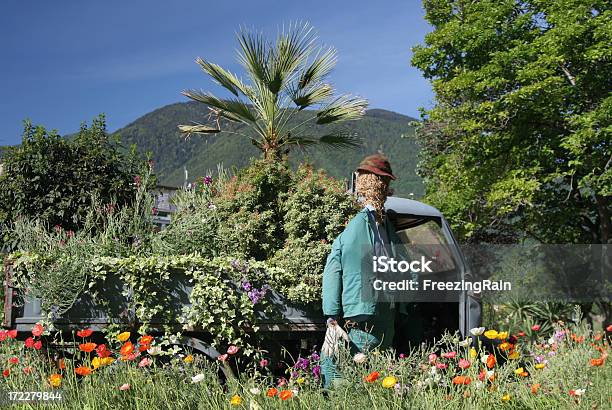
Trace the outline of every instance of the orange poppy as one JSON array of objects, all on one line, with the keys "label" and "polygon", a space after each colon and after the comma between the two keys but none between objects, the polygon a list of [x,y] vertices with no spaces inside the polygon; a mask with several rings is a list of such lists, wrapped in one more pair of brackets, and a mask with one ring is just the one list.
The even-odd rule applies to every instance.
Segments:
[{"label": "orange poppy", "polygon": [[530,389],[531,391],[531,393],[536,394],[539,390],[541,386],[541,384],[540,383],[536,383],[532,385]]},{"label": "orange poppy", "polygon": [[293,396],[293,392],[290,390],[283,390],[279,395],[280,399],[283,400],[287,400]]},{"label": "orange poppy", "polygon": [[365,381],[370,383],[374,382],[379,378],[380,374],[380,373],[375,371],[373,372],[372,372],[366,376],[364,378]]},{"label": "orange poppy", "polygon": [[93,351],[97,346],[97,344],[92,342],[88,342],[90,343],[84,343],[79,345],[79,349],[84,352],[89,353]]},{"label": "orange poppy", "polygon": [[274,397],[278,394],[278,390],[276,388],[272,387],[267,390],[266,395],[268,397]]},{"label": "orange poppy", "polygon": [[594,359],[590,359],[590,365],[593,366],[601,366],[604,364],[605,360],[602,358],[598,358]]},{"label": "orange poppy", "polygon": [[82,338],[86,338],[91,336],[93,334],[93,330],[89,329],[83,329],[85,330],[80,330],[76,332],[77,336]]},{"label": "orange poppy", "polygon": [[122,356],[126,356],[133,352],[134,350],[134,345],[129,341],[128,340],[120,349],[120,353]]},{"label": "orange poppy", "polygon": [[469,385],[471,382],[471,378],[468,376],[463,376],[459,375],[461,376],[456,376],[452,379],[452,383],[456,385]]},{"label": "orange poppy", "polygon": [[584,336],[578,336],[574,333],[571,334],[571,338],[574,342],[578,343],[582,343],[584,340]]},{"label": "orange poppy", "polygon": [[75,369],[75,373],[81,376],[86,376],[91,374],[93,370],[89,367],[81,366]]},{"label": "orange poppy", "polygon": [[65,360],[62,358],[60,358],[57,363],[57,365],[60,370],[64,370],[66,368],[65,364]]},{"label": "orange poppy", "polygon": [[495,356],[491,354],[489,354],[486,360],[486,365],[489,369],[493,368],[496,362]]},{"label": "orange poppy", "polygon": [[138,349],[140,353],[141,352],[144,352],[148,350],[151,346],[148,344],[140,344]]},{"label": "orange poppy", "polygon": [[140,344],[145,345],[150,345],[153,340],[154,340],[153,336],[148,335],[144,335],[140,338],[139,342]]}]

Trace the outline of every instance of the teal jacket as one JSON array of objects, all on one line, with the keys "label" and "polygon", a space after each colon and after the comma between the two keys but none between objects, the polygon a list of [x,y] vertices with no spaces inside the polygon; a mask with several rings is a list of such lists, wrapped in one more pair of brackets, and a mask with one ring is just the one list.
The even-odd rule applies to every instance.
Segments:
[{"label": "teal jacket", "polygon": [[[323,272],[322,296],[323,310],[324,315],[328,316],[349,318],[360,315],[375,315],[377,307],[373,297],[363,301],[362,292],[363,285],[372,290],[371,283],[362,283],[363,279],[373,283],[372,268],[372,258],[374,254],[374,229],[367,210],[363,208],[348,224],[344,230],[334,241]],[[389,239],[392,255],[396,258],[403,256],[401,241],[395,232],[395,227],[388,217],[385,217],[384,225]],[[365,272],[364,265],[370,269]]]}]

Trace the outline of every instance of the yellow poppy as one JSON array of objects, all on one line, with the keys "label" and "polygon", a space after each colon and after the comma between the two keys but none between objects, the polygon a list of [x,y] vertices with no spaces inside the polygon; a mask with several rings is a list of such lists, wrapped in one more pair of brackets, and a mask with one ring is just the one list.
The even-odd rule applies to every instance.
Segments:
[{"label": "yellow poppy", "polygon": [[520,356],[519,352],[517,351],[513,351],[509,354],[508,358],[512,360],[515,360],[519,358]]},{"label": "yellow poppy", "polygon": [[62,382],[62,375],[56,373],[51,375],[50,375],[48,379],[49,383],[52,387],[60,387]]},{"label": "yellow poppy", "polygon": [[524,371],[523,367],[520,367],[516,369],[515,368],[514,373],[517,375],[521,375]]},{"label": "yellow poppy", "polygon": [[497,338],[498,334],[499,333],[495,330],[488,330],[484,332],[485,337],[490,338],[488,339],[493,339]]},{"label": "yellow poppy", "polygon": [[509,402],[511,398],[512,397],[508,394],[504,394],[506,395],[502,396],[501,400],[504,402]]},{"label": "yellow poppy", "polygon": [[91,364],[94,369],[94,370],[99,368],[102,364],[101,363],[101,359],[98,357],[94,357],[91,362]]},{"label": "yellow poppy", "polygon": [[536,363],[534,367],[537,369],[541,369],[545,368],[545,364],[543,363],[538,363],[537,365]]},{"label": "yellow poppy", "polygon": [[297,378],[296,382],[298,383],[296,384],[303,384],[305,380],[304,377],[301,377]]},{"label": "yellow poppy", "polygon": [[230,404],[233,406],[239,406],[242,402],[242,400],[240,396],[238,395],[234,395],[230,400]]},{"label": "yellow poppy", "polygon": [[474,359],[475,358],[477,357],[477,353],[476,349],[472,347],[469,352],[470,358]]},{"label": "yellow poppy", "polygon": [[190,354],[186,356],[183,360],[184,362],[189,363],[193,362],[194,358],[193,355]]},{"label": "yellow poppy", "polygon": [[497,338],[501,340],[508,338],[509,334],[510,333],[506,331],[502,331],[497,334]]},{"label": "yellow poppy", "polygon": [[384,378],[382,382],[382,386],[385,388],[393,388],[397,383],[397,378],[396,378],[393,376],[388,376]]},{"label": "yellow poppy", "polygon": [[130,332],[122,332],[124,333],[120,333],[117,337],[119,341],[124,342],[125,342],[130,338],[131,334]]}]

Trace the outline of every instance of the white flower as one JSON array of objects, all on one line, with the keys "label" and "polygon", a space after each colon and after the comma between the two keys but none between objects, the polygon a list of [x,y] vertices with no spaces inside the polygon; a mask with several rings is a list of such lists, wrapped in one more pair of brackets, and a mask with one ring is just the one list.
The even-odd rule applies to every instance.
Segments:
[{"label": "white flower", "polygon": [[486,372],[486,378],[487,380],[494,376],[495,373],[494,370],[489,370],[487,371]]},{"label": "white flower", "polygon": [[554,344],[556,340],[555,339],[553,335],[548,341],[548,344],[552,345]]},{"label": "white flower", "polygon": [[485,327],[478,327],[470,329],[470,333],[474,336],[479,336],[483,334],[485,330]]},{"label": "white flower", "polygon": [[459,346],[464,347],[465,347],[471,344],[473,338],[469,337],[464,340],[459,342]]},{"label": "white flower", "polygon": [[434,366],[433,365],[430,369],[430,374],[433,375],[437,374],[437,368]]},{"label": "white flower", "polygon": [[146,351],[152,356],[156,356],[161,354],[162,352],[162,350],[160,346],[153,346]]},{"label": "white flower", "polygon": [[262,392],[261,391],[260,389],[256,387],[253,387],[249,389],[249,392],[254,395],[258,395]]},{"label": "white flower", "polygon": [[479,389],[483,387],[484,385],[485,384],[481,381],[479,380],[478,379],[475,383],[476,388],[480,388]]},{"label": "white flower", "polygon": [[293,389],[291,390],[294,396],[297,396],[299,392],[299,390],[297,389]]},{"label": "white flower", "polygon": [[355,363],[361,364],[366,362],[367,358],[367,356],[363,353],[358,353],[354,355],[353,359]]},{"label": "white flower", "polygon": [[194,383],[198,383],[205,379],[205,375],[202,373],[196,375],[191,378],[193,384]]},{"label": "white flower", "polygon": [[574,394],[576,396],[581,396],[585,393],[586,389],[582,388],[584,389],[575,389]]}]

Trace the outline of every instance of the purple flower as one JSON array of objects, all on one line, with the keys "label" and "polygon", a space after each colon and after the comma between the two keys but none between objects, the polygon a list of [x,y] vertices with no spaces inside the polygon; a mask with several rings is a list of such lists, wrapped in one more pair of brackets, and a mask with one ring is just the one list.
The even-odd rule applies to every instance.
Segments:
[{"label": "purple flower", "polygon": [[315,362],[320,360],[320,356],[319,355],[317,352],[313,352],[310,357],[310,360],[315,361]]},{"label": "purple flower", "polygon": [[294,366],[294,368],[299,369],[307,369],[310,363],[310,361],[306,358],[299,357],[297,361]]},{"label": "purple flower", "polygon": [[542,363],[544,360],[544,356],[540,355],[538,355],[534,357],[535,362],[538,363]]},{"label": "purple flower", "polygon": [[312,372],[313,375],[317,380],[320,376],[321,370],[321,366],[319,365],[315,365],[314,367],[313,365]]},{"label": "purple flower", "polygon": [[560,330],[555,332],[554,337],[557,341],[561,341],[565,338],[566,332],[562,330]]},{"label": "purple flower", "polygon": [[205,185],[210,185],[212,182],[212,177],[208,175],[203,178],[203,181]]},{"label": "purple flower", "polygon": [[243,289],[248,292],[249,291],[252,289],[252,286],[250,282],[246,281],[245,280],[242,284]]}]

